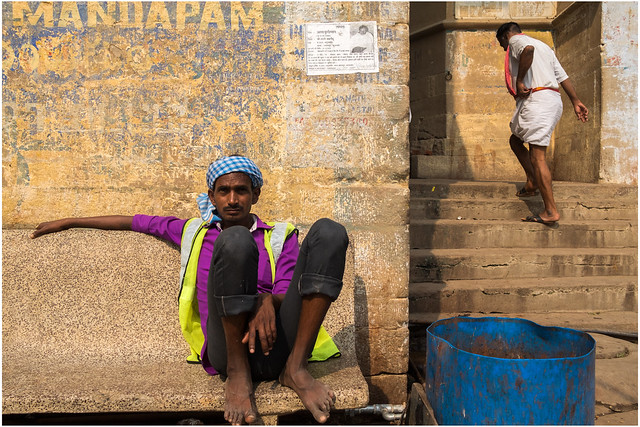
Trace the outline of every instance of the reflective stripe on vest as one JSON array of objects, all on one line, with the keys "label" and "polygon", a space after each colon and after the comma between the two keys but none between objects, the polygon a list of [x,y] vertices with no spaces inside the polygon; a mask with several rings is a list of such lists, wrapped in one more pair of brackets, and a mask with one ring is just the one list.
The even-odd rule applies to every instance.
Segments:
[{"label": "reflective stripe on vest", "polygon": [[192,363],[201,363],[200,353],[204,343],[204,335],[202,330],[196,293],[196,287],[197,265],[203,240],[206,233],[204,222],[201,218],[194,218],[187,221],[184,227],[181,240],[181,259],[179,305],[179,319],[183,335],[190,348],[190,354],[187,358],[187,362]]},{"label": "reflective stripe on vest", "polygon": [[264,244],[269,257],[272,279],[272,285],[275,285],[276,269],[276,265],[283,248],[284,242],[288,236],[297,231],[292,224],[283,222],[276,223],[272,222],[268,222],[264,223],[273,228],[269,229],[265,229]]},{"label": "reflective stripe on vest", "polygon": [[[199,218],[194,218],[187,221],[184,227],[181,242],[181,258],[179,308],[179,318],[182,332],[190,348],[191,353],[187,358],[188,363],[201,363],[200,353],[204,344],[204,339],[196,294],[196,282],[198,261],[204,239],[207,229],[203,220]],[[266,222],[271,228],[265,229],[264,236],[265,248],[269,256],[272,276],[272,284],[275,284],[276,265],[282,251],[284,243],[289,236],[298,230],[291,224],[284,222]],[[336,357],[340,357],[341,353],[323,326],[321,325],[312,354],[308,361],[321,361]]]}]

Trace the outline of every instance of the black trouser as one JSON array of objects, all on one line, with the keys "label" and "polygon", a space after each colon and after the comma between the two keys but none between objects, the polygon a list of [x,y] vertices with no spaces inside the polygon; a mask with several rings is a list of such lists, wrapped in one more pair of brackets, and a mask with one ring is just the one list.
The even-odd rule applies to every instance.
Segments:
[{"label": "black trouser", "polygon": [[[283,369],[295,342],[303,295],[322,294],[330,297],[333,302],[339,295],[342,285],[348,239],[345,227],[327,218],[316,221],[302,243],[291,282],[280,308],[276,314],[277,338],[269,355],[264,356],[257,336],[255,352],[249,354],[253,380],[269,380],[277,378]],[[208,282],[208,342],[207,353],[212,366],[220,373],[226,375],[227,357],[225,335],[220,317],[249,312],[253,312],[257,299],[258,250],[254,238],[246,227],[234,226],[222,231],[215,241]]]}]

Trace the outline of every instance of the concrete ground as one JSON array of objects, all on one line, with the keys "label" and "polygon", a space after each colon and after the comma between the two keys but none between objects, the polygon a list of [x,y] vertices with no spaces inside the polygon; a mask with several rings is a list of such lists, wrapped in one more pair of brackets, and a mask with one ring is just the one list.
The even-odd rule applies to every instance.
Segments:
[{"label": "concrete ground", "polygon": [[[600,333],[590,333],[596,341],[596,414],[595,425],[638,425],[638,348],[637,339],[623,339]],[[45,424],[99,424],[103,423],[146,424],[191,424],[187,421],[197,421],[206,424],[225,424],[220,414],[204,413],[195,414],[183,413],[169,416],[156,414],[116,415],[85,417],[76,415],[67,418],[58,416],[44,421]],[[586,329],[603,330],[602,324],[615,325],[617,331],[629,334],[637,333],[637,323],[620,313],[593,313],[588,316],[564,314],[546,315],[546,319],[535,316],[527,316],[537,323]],[[407,423],[408,419],[401,421],[386,421],[379,416],[350,416],[343,411],[334,411],[327,425],[398,425]],[[311,425],[318,424],[305,411],[281,417],[279,425]],[[419,345],[412,348],[411,359],[413,368],[411,374],[416,376],[415,380],[421,381],[420,375],[424,365],[425,351]],[[3,417],[3,424],[36,424],[35,420],[26,418]],[[413,332],[416,336],[424,336],[424,328]]]},{"label": "concrete ground", "polygon": [[596,341],[597,348],[596,357],[596,425],[638,425],[638,344],[621,339],[599,334],[591,334]]}]

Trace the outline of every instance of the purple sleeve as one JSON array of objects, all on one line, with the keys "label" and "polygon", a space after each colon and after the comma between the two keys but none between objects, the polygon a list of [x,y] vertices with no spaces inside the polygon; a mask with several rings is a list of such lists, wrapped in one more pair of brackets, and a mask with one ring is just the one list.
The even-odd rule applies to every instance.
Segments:
[{"label": "purple sleeve", "polygon": [[135,215],[132,222],[132,230],[135,231],[156,236],[170,242],[180,245],[183,228],[187,220],[180,219],[175,217],[149,216],[144,215]]},{"label": "purple sleeve", "polygon": [[272,294],[285,294],[291,281],[297,260],[299,251],[298,241],[298,237],[297,233],[293,233],[285,242],[283,246],[282,252],[277,262],[275,282],[272,290]]}]

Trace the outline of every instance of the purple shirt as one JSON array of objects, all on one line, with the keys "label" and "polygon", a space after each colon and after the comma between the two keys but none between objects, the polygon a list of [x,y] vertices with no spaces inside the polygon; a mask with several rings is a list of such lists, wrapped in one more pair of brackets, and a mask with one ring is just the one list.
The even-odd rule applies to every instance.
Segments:
[{"label": "purple shirt", "polygon": [[[268,254],[264,245],[264,230],[271,228],[254,215],[256,223],[252,234],[255,240],[259,251],[257,292],[262,293],[282,294],[286,293],[293,274],[299,251],[298,241],[296,232],[286,240],[276,266],[275,282],[272,283],[271,267]],[[201,357],[204,369],[211,375],[217,374],[216,370],[211,366],[206,355],[207,343],[207,321],[208,317],[207,284],[214,243],[221,230],[217,227],[213,226],[207,230],[204,238],[198,262],[196,282],[198,304],[201,321],[201,326],[205,339],[204,345],[201,351]],[[178,245],[181,245],[182,232],[187,220],[171,217],[135,215],[132,222],[132,231],[153,235]]]}]

